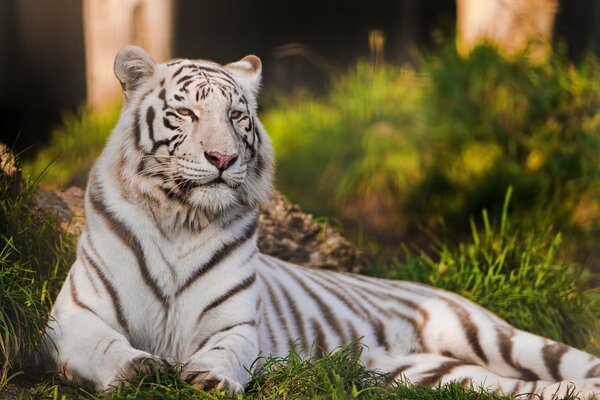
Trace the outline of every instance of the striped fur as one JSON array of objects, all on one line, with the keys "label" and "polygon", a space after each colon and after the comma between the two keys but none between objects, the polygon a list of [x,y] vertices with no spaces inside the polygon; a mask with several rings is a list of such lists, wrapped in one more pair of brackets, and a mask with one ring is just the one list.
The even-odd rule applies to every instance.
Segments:
[{"label": "striped fur", "polygon": [[[403,377],[419,385],[431,386],[452,380],[508,394],[535,393],[545,398],[566,393],[571,383],[587,397],[600,390],[600,360],[573,348],[516,329],[484,309],[455,294],[409,282],[383,280],[348,274],[301,268],[259,253],[256,245],[257,205],[267,200],[271,189],[273,155],[269,139],[256,116],[256,96],[260,82],[260,61],[252,55],[225,67],[208,61],[177,60],[156,65],[142,49],[132,46],[118,52],[114,70],[124,89],[125,101],[122,115],[106,147],[91,172],[86,197],[87,226],[78,244],[78,256],[56,301],[47,330],[48,356],[66,376],[102,391],[141,370],[146,371],[166,363],[183,362],[182,377],[202,389],[223,388],[241,393],[249,378],[247,369],[259,355],[284,355],[293,348],[304,354],[320,354],[360,339],[367,347],[360,355],[368,366],[390,373],[388,381]],[[223,169],[208,159],[215,151],[233,161]]]}]

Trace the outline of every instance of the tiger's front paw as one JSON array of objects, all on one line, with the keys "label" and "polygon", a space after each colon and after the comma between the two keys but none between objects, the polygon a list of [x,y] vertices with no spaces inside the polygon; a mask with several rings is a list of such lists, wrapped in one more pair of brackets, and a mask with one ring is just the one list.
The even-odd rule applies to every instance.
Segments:
[{"label": "tiger's front paw", "polygon": [[186,366],[180,377],[187,382],[200,389],[206,391],[215,389],[220,390],[226,390],[231,394],[242,394],[244,390],[243,386],[238,382],[226,376],[211,372],[199,366],[195,368]]},{"label": "tiger's front paw", "polygon": [[165,360],[155,356],[141,355],[131,359],[119,372],[120,380],[125,382],[137,379],[142,376],[147,376],[155,374],[158,371],[164,369],[169,365]]}]

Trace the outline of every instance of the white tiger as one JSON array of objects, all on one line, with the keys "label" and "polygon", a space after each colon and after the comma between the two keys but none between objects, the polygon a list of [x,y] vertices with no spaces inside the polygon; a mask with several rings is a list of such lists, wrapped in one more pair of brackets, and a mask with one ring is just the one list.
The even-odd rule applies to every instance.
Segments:
[{"label": "white tiger", "polygon": [[390,373],[392,379],[403,376],[417,385],[431,386],[453,380],[507,394],[529,393],[550,399],[553,394],[564,395],[572,384],[587,397],[600,392],[600,359],[573,348],[515,329],[493,314],[455,294],[414,283],[302,268],[259,253],[256,246],[257,205],[268,200],[271,189],[273,157],[270,141],[256,115],[257,97],[261,76],[261,61],[254,55],[224,66],[209,61],[180,59],[157,65],[141,47],[129,46],[118,51],[114,70],[123,87],[125,101],[119,122],[91,172],[86,195],[87,224],[78,244],[77,258],[56,301],[47,330],[48,353],[59,371],[80,383],[103,391],[137,372],[167,363],[183,363],[182,378],[202,389],[221,388],[240,394],[249,380],[248,369],[259,355],[285,355],[294,347],[303,353],[328,351],[362,337],[365,349],[360,357],[369,367]]}]

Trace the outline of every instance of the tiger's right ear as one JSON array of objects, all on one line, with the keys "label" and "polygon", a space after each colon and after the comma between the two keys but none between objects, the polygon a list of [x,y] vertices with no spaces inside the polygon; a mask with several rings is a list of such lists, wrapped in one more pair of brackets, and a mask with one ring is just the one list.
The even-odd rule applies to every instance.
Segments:
[{"label": "tiger's right ear", "polygon": [[129,45],[120,49],[116,56],[114,66],[114,72],[121,84],[125,98],[128,99],[133,91],[134,91],[153,75],[156,63],[144,49],[138,46],[133,45]]}]

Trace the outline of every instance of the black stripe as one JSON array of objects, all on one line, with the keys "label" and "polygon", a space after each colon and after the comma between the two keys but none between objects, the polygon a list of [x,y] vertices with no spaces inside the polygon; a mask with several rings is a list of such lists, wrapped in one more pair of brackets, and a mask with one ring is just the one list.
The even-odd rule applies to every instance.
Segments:
[{"label": "black stripe", "polygon": [[172,76],[171,79],[173,79],[177,77],[185,68],[192,67],[189,65],[183,65],[185,66],[181,66]]},{"label": "black stripe", "polygon": [[514,335],[514,330],[510,327],[508,333],[504,331],[502,327],[497,327],[496,330],[498,338],[498,344],[501,355],[504,361],[510,366],[520,373],[522,379],[528,381],[535,381],[540,379],[538,375],[529,369],[521,366],[515,363],[512,357],[513,343],[512,339]]},{"label": "black stripe", "polygon": [[238,248],[253,236],[257,228],[258,222],[258,217],[255,215],[253,219],[246,227],[241,236],[226,244],[213,254],[213,255],[205,264],[198,268],[176,292],[175,296],[179,296],[184,291],[190,287],[196,280],[206,273],[231,254],[235,250]]},{"label": "black stripe", "polygon": [[178,128],[178,127],[171,124],[168,118],[164,117],[163,118],[163,125],[167,128],[171,130],[177,130]]},{"label": "black stripe", "polygon": [[303,290],[309,294],[311,299],[315,301],[325,319],[339,338],[343,344],[347,343],[344,333],[344,330],[335,315],[336,313],[331,309],[329,305],[324,302],[319,295],[304,282],[296,273],[291,271],[291,269],[281,265],[281,270],[285,271],[289,275],[301,286]]},{"label": "black stripe", "polygon": [[382,347],[387,351],[391,348],[390,347],[386,337],[385,330],[385,325],[380,321],[382,320],[375,319],[371,321],[377,341],[378,345]]},{"label": "black stripe", "polygon": [[233,79],[233,77],[229,71],[224,68],[211,67],[202,65],[196,65],[197,68],[204,71],[205,72],[210,72],[215,73],[218,75],[222,74],[223,75],[230,79]]},{"label": "black stripe", "polygon": [[[161,146],[167,146],[168,149],[170,145],[170,144],[179,137],[179,135],[175,135],[170,138],[157,141],[153,142],[153,144],[152,148],[150,152],[152,154],[156,152]],[[170,151],[168,152],[172,155]]]},{"label": "black stripe", "polygon": [[[182,117],[181,117],[177,114],[171,111],[168,111],[164,114],[167,116],[175,117],[176,119],[181,120],[182,120]],[[176,94],[175,96],[177,96]]]},{"label": "black stripe", "polygon": [[427,372],[427,375],[422,378],[417,382],[414,382],[419,386],[432,387],[439,382],[440,382],[444,375],[450,374],[455,367],[464,365],[463,361],[454,360],[444,362],[437,367]]},{"label": "black stripe", "polygon": [[[87,262],[94,270],[102,282],[111,299],[117,320],[119,324],[128,337],[129,335],[128,322],[124,315],[121,303],[118,294],[116,290],[112,285],[102,270],[92,257],[88,254],[84,247],[82,247],[82,253],[84,258]],[[91,241],[91,237],[90,239],[87,241]]]},{"label": "black stripe", "polygon": [[177,59],[172,61],[171,61],[166,64],[166,65],[170,67],[171,66],[173,66],[179,64],[184,61],[186,60],[182,59]]},{"label": "black stripe", "polygon": [[135,138],[136,146],[139,150],[141,147],[141,134],[140,119],[140,115],[141,111],[139,107],[135,112],[134,117],[134,134]]},{"label": "black stripe", "polygon": [[176,84],[179,84],[187,80],[193,79],[194,78],[198,76],[196,75],[186,75],[177,80]]},{"label": "black stripe", "polygon": [[107,207],[101,194],[98,190],[97,182],[92,174],[90,181],[90,196],[91,204],[96,212],[105,219],[109,227],[124,244],[131,250],[135,257],[138,265],[138,269],[146,285],[151,288],[152,292],[158,300],[160,300],[164,308],[167,308],[170,302],[168,297],[161,292],[155,279],[151,276],[147,266],[145,255],[141,244],[137,238],[124,223],[121,222]]},{"label": "black stripe", "polygon": [[256,326],[255,321],[245,321],[224,327],[213,333],[199,344],[196,349],[194,353],[196,353],[202,349],[207,343],[210,339],[216,335],[230,330],[240,326],[247,325],[248,325],[252,327]]},{"label": "black stripe", "polygon": [[199,325],[204,316],[211,311],[219,306],[232,297],[253,286],[255,282],[256,277],[254,273],[242,281],[206,306],[200,314],[197,320],[197,325]]},{"label": "black stripe", "polygon": [[[418,310],[419,306],[412,301],[401,297],[392,295],[388,292],[379,292],[357,284],[354,282],[346,280],[345,282],[348,286],[352,287],[354,291],[368,293],[362,297],[361,300],[368,303],[384,315],[394,315],[404,320],[412,325],[416,329],[416,323],[412,317],[394,309],[384,309],[372,301],[371,298],[381,299],[383,301],[394,300],[409,307],[412,310]],[[350,277],[358,277],[358,275],[350,275]]]},{"label": "black stripe", "polygon": [[285,314],[279,302],[279,298],[276,295],[272,287],[266,281],[264,286],[267,290],[267,295],[269,296],[269,300],[275,309],[277,318],[287,338],[289,348],[293,348],[295,338],[292,338],[288,323],[285,317]]},{"label": "black stripe", "polygon": [[166,89],[163,88],[159,93],[158,98],[162,100],[163,102],[163,110],[165,110],[169,107],[168,106],[166,99]]},{"label": "black stripe", "polygon": [[298,305],[291,297],[287,290],[283,289],[282,292],[288,304],[298,330],[299,331],[302,349],[307,352],[309,351],[309,343],[305,325],[302,316],[298,310]]},{"label": "black stripe", "polygon": [[95,283],[94,279],[90,273],[89,268],[86,267],[87,264],[85,264],[83,269],[88,279],[92,286],[95,293],[96,294],[98,295],[99,293],[98,289]]},{"label": "black stripe", "polygon": [[542,349],[542,355],[546,366],[552,377],[557,381],[562,381],[563,379],[560,373],[560,365],[563,355],[568,352],[570,348],[566,345],[554,342],[545,344]]},{"label": "black stripe", "polygon": [[150,140],[153,142],[155,141],[154,136],[154,128],[153,124],[155,116],[155,112],[152,106],[149,106],[146,112],[146,122],[148,126],[148,131]]},{"label": "black stripe", "polygon": [[472,320],[468,312],[459,304],[449,299],[440,298],[440,300],[445,300],[449,306],[455,313],[464,330],[468,342],[477,356],[486,364],[488,363],[488,359],[481,345],[479,338],[479,328]]},{"label": "black stripe", "polygon": [[409,365],[403,365],[396,368],[388,375],[384,381],[384,386],[388,386],[391,383],[398,379],[401,374],[406,370],[412,366],[413,365],[407,364]]},{"label": "black stripe", "polygon": [[[305,275],[309,279],[327,289],[327,293],[331,294],[352,311],[355,315],[359,315],[365,317],[370,316],[364,314],[364,309],[360,309],[357,307],[360,303],[353,303],[347,296],[336,289],[336,287],[324,283],[320,280],[322,279],[330,283],[330,281],[326,279],[326,277],[320,274],[315,274],[315,276],[311,276],[312,271],[308,271]],[[341,290],[344,290],[343,287],[338,285]]]},{"label": "black stripe", "polygon": [[600,364],[596,364],[596,365],[590,368],[586,374],[585,378],[587,379],[596,377],[600,377]]},{"label": "black stripe", "polygon": [[280,352],[279,343],[276,336],[273,331],[272,323],[269,316],[270,314],[269,310],[265,310],[268,306],[267,302],[263,301],[262,304],[262,309],[260,315],[265,318],[262,323],[267,329],[267,333],[269,341],[272,345],[276,353]]},{"label": "black stripe", "polygon": [[314,333],[316,337],[314,343],[315,349],[314,356],[320,356],[324,354],[324,353],[328,351],[325,335],[323,330],[319,322],[315,319],[311,317],[311,323]]},{"label": "black stripe", "polygon": [[118,342],[118,339],[112,339],[109,343],[105,348],[102,353],[102,355],[106,355],[106,354],[109,349],[113,345]]},{"label": "black stripe", "polygon": [[350,330],[350,335],[353,353],[355,357],[356,355],[358,358],[361,354],[363,349],[362,344],[362,339],[365,337],[362,335],[360,335],[354,326],[350,321],[347,321],[346,325],[347,325],[349,332]]},{"label": "black stripe", "polygon": [[71,292],[71,298],[74,304],[75,304],[79,307],[86,310],[95,315],[98,316],[96,312],[94,311],[88,306],[79,300],[78,293],[77,295],[77,290],[74,279],[74,274],[72,270],[69,276],[69,280]]},{"label": "black stripe", "polygon": [[[187,81],[181,86],[181,88],[182,90],[187,91],[186,89],[189,85],[193,83],[194,81],[195,80],[191,79]],[[212,92],[212,88],[210,88],[211,90]]]}]

